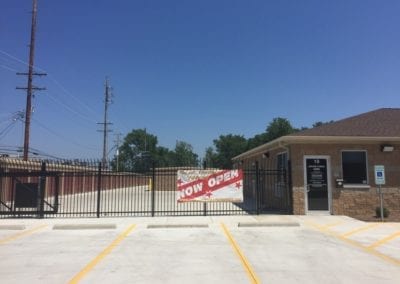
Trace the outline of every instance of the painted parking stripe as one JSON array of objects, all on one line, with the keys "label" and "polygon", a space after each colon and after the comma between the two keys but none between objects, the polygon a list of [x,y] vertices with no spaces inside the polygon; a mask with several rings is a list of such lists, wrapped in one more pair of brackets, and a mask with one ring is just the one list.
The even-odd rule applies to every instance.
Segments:
[{"label": "painted parking stripe", "polygon": [[328,228],[337,226],[344,223],[344,221],[338,221],[336,222],[324,225],[323,226],[323,227]]},{"label": "painted parking stripe", "polygon": [[79,283],[80,280],[85,277],[85,275],[89,273],[95,266],[109,254],[113,251],[112,250],[118,246],[118,244],[122,242],[136,226],[134,223],[133,225],[131,225],[122,233],[107,247],[98,255],[91,261],[78,273],[69,281],[70,284],[75,283]]},{"label": "painted parking stripe", "polygon": [[384,244],[390,241],[399,237],[400,237],[400,231],[398,232],[397,232],[382,239],[374,243],[367,247],[372,249]]},{"label": "painted parking stripe", "polygon": [[377,251],[372,248],[371,248],[364,246],[357,242],[339,235],[324,227],[315,223],[307,221],[303,223],[318,230],[321,232],[331,236],[335,237],[344,242],[360,249],[368,253],[376,256],[388,262],[397,266],[400,266],[400,260],[386,255]]},{"label": "painted parking stripe", "polygon": [[373,224],[369,224],[369,225],[358,228],[345,233],[340,236],[344,237],[348,237],[355,234],[371,229],[380,225],[382,224],[380,223],[375,223]]},{"label": "painted parking stripe", "polygon": [[243,253],[235,240],[232,235],[227,228],[224,223],[220,223],[223,231],[225,235],[232,247],[235,252],[238,256],[249,278],[251,283],[261,283],[259,279],[252,268],[249,262]]},{"label": "painted parking stripe", "polygon": [[40,225],[28,230],[26,230],[20,233],[15,234],[6,238],[0,240],[0,245],[13,241],[22,237],[30,235],[40,230],[41,230],[48,226],[46,225]]}]

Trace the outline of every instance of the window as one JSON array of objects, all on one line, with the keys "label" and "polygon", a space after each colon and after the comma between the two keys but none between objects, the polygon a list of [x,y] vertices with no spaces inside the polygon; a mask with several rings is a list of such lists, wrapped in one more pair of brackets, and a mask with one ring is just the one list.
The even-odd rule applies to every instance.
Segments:
[{"label": "window", "polygon": [[342,160],[343,180],[345,184],[367,184],[368,181],[367,176],[367,166],[366,151],[342,151]]},{"label": "window", "polygon": [[[286,179],[284,175],[287,173],[283,171],[289,170],[288,169],[288,157],[287,152],[284,152],[277,154],[277,170],[281,171],[277,176],[277,185],[279,185],[284,186]],[[279,197],[279,195],[275,193],[276,196]]]},{"label": "window", "polygon": [[287,170],[287,163],[288,161],[287,152],[284,152],[277,155],[277,169],[280,170]]}]

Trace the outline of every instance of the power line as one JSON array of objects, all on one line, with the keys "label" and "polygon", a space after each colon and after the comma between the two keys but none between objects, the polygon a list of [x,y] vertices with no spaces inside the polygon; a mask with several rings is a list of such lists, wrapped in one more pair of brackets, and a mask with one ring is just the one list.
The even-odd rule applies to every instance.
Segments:
[{"label": "power line", "polygon": [[46,93],[44,94],[56,103],[62,106],[69,111],[74,114],[82,118],[83,119],[92,123],[96,123],[96,121],[85,115],[75,110],[60,100],[56,99],[56,97],[49,95],[51,94]]},{"label": "power line", "polygon": [[[48,72],[44,69],[37,66],[35,66],[36,69],[42,72],[46,72],[49,79],[62,90],[65,94],[69,96],[78,103],[91,113],[95,115],[97,115],[96,111],[81,100],[79,99],[66,89],[52,74]],[[23,64],[27,66],[29,66],[29,64],[18,58],[0,49],[0,53],[5,55],[18,62]]]},{"label": "power line", "polygon": [[[0,53],[1,53],[18,62],[26,66],[29,66],[29,63],[26,62],[8,53],[3,50],[0,49]],[[47,72],[41,68],[37,66],[35,66],[36,69],[42,72]]]},{"label": "power line", "polygon": [[[3,153],[8,153],[13,154],[15,153],[19,155],[23,150],[21,147],[14,146],[10,146],[4,145],[5,146],[0,146],[0,151]],[[63,159],[61,158],[45,152],[41,150],[31,147],[30,148],[29,152],[34,155],[44,157],[52,158],[53,159],[59,160]]]},{"label": "power line", "polygon": [[8,66],[2,64],[1,66],[0,64],[0,68],[1,67],[7,70],[14,72],[18,72],[19,71]]},{"label": "power line", "polygon": [[52,77],[54,76],[49,75],[49,77],[64,93],[68,95],[72,98],[77,102],[87,109],[88,111],[95,115],[97,115],[96,111],[94,110],[85,103],[84,102],[80,100],[71,93],[62,85],[54,78]]},{"label": "power line", "polygon": [[15,126],[17,121],[23,121],[24,115],[25,114],[21,111],[20,111],[13,113],[11,117],[8,118],[8,122],[11,122],[1,131],[0,132],[0,139],[4,138]]},{"label": "power line", "polygon": [[14,122],[13,122],[9,124],[6,128],[1,131],[0,132],[0,141],[3,138],[14,128],[15,124]]},{"label": "power line", "polygon": [[86,146],[75,141],[67,137],[62,135],[51,129],[42,123],[37,120],[38,119],[33,118],[33,120],[36,124],[50,133],[55,136],[65,141],[69,141],[70,143],[75,144],[75,145],[86,149],[93,150],[97,151],[99,149],[97,148]]}]

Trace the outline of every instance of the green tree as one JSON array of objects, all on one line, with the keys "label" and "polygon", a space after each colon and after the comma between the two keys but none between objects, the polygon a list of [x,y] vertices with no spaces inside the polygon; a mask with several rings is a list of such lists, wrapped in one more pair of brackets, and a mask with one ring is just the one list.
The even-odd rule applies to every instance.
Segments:
[{"label": "green tree", "polygon": [[216,167],[216,154],[213,147],[207,147],[205,152],[205,156],[203,160],[203,167],[206,168],[212,168]]},{"label": "green tree", "polygon": [[267,143],[268,141],[268,136],[266,132],[263,133],[259,134],[258,134],[253,137],[248,139],[248,144],[247,148],[250,149],[252,149],[263,144]]},{"label": "green tree", "polygon": [[174,152],[165,147],[159,146],[157,149],[154,159],[156,167],[168,167],[172,165],[173,165],[174,157]]},{"label": "green tree", "polygon": [[193,147],[189,143],[182,141],[177,141],[176,144],[175,149],[173,153],[173,166],[179,166],[177,167],[186,166],[192,166],[190,167],[198,166],[198,155],[193,152]]},{"label": "green tree", "polygon": [[288,135],[295,132],[295,130],[292,126],[288,119],[280,117],[276,118],[274,118],[269,124],[266,130],[267,136],[267,142],[268,142],[283,136]]},{"label": "green tree", "polygon": [[156,157],[158,157],[157,152],[157,146],[158,140],[156,136],[151,134],[147,133],[145,129],[134,129],[125,137],[123,143],[119,148],[119,169],[122,171],[144,171],[150,168],[152,160]]},{"label": "green tree", "polygon": [[[198,166],[198,156],[193,152],[193,148],[189,143],[181,141],[177,142],[174,150],[172,151],[167,148],[158,145],[158,141],[157,136],[147,133],[145,129],[133,129],[124,139],[123,144],[119,147],[118,170],[123,171],[143,172],[148,170],[153,166],[160,167],[183,166]],[[116,159],[113,160],[113,168],[116,169]]]},{"label": "green tree", "polygon": [[230,134],[226,135],[220,135],[219,138],[213,141],[215,146],[216,151],[215,158],[215,167],[224,168],[232,168],[232,158],[242,153],[247,150],[247,139],[240,135],[235,135]]},{"label": "green tree", "polygon": [[[299,131],[299,129],[295,129],[287,119],[279,117],[273,119],[268,125],[264,133],[257,134],[253,137],[248,139],[248,150],[264,144],[280,137],[286,135]],[[304,130],[303,127],[301,130]]]},{"label": "green tree", "polygon": [[327,124],[329,124],[335,121],[333,120],[326,122],[319,121],[315,122],[312,126],[313,128],[321,126]]}]

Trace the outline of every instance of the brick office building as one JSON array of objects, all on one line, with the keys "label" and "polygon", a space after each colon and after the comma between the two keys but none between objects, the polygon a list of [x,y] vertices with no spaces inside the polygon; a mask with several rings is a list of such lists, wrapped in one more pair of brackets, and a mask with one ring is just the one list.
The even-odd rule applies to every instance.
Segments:
[{"label": "brick office building", "polygon": [[[390,211],[389,220],[400,221],[400,109],[383,108],[285,136],[250,150],[234,158],[238,165],[258,162],[261,167],[271,168],[286,168],[291,176],[291,184],[289,190],[293,214],[311,214],[315,212],[323,212],[334,215],[346,215],[364,220],[374,220],[376,207],[380,205],[375,182],[374,165],[381,165],[385,166],[385,177],[386,183],[382,187],[384,194],[384,206]],[[267,204],[268,200],[262,201]]]}]

